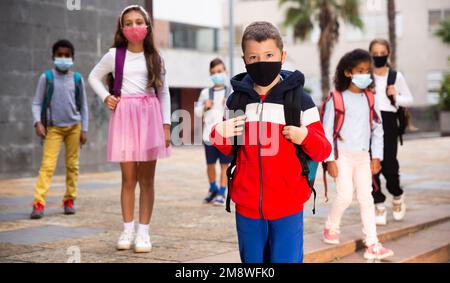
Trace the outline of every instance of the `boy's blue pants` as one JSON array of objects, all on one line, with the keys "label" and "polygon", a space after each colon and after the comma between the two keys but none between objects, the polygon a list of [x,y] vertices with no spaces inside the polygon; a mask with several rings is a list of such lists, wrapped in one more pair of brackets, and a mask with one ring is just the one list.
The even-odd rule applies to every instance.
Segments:
[{"label": "boy's blue pants", "polygon": [[239,246],[240,255],[242,263],[299,263],[303,262],[303,211],[280,219],[274,220],[254,219],[248,218],[236,213],[236,222]]}]

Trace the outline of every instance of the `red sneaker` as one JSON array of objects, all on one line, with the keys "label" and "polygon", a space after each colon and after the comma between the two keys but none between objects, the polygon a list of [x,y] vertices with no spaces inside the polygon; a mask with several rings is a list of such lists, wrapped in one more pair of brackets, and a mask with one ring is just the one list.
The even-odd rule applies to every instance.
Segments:
[{"label": "red sneaker", "polygon": [[368,260],[378,259],[379,260],[389,257],[394,255],[394,252],[392,250],[385,248],[380,244],[382,243],[376,243],[366,248],[366,250],[364,254],[364,258]]},{"label": "red sneaker", "polygon": [[44,215],[44,211],[45,207],[42,203],[38,202],[37,202],[33,204],[33,208],[32,212],[30,216],[31,219],[39,219],[43,217]]},{"label": "red sneaker", "polygon": [[330,229],[326,229],[326,227],[323,231],[323,241],[328,244],[338,244],[340,243],[339,238],[339,233],[331,231]]},{"label": "red sneaker", "polygon": [[75,214],[74,201],[72,199],[68,199],[64,201],[64,214],[68,215],[72,215]]}]

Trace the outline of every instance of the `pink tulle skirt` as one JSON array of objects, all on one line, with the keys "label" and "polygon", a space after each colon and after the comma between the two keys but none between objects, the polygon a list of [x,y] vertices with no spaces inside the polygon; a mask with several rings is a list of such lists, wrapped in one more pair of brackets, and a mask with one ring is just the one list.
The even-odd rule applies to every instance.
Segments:
[{"label": "pink tulle skirt", "polygon": [[165,146],[165,137],[160,102],[153,92],[148,94],[122,95],[120,101],[110,117],[108,136],[108,152],[107,156],[109,162],[141,162],[150,161],[170,156],[171,148]]}]

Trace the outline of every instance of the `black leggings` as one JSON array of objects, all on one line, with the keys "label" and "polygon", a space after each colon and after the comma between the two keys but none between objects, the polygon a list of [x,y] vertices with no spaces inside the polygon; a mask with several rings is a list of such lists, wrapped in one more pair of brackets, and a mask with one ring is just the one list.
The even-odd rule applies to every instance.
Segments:
[{"label": "black leggings", "polygon": [[395,197],[402,195],[404,190],[400,187],[399,164],[397,159],[398,141],[398,133],[397,114],[392,112],[386,112],[382,111],[381,113],[384,133],[384,157],[381,163],[382,168],[380,173],[374,176],[374,181],[377,183],[378,191],[374,185],[372,195],[373,195],[375,204],[385,202],[386,198],[381,189],[380,174],[384,176],[386,180],[386,187],[390,194],[391,194]]}]

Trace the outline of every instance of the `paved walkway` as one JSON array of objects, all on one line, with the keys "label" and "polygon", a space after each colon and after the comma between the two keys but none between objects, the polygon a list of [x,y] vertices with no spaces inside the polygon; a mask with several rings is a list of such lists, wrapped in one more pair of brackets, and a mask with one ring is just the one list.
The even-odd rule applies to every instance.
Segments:
[{"label": "paved walkway", "polygon": [[[155,209],[151,226],[151,235],[154,248],[152,252],[147,254],[135,254],[131,251],[115,251],[115,243],[122,228],[120,204],[120,171],[94,174],[81,170],[79,189],[79,196],[77,203],[78,213],[73,216],[66,216],[62,214],[61,202],[64,191],[64,176],[56,176],[53,180],[47,203],[46,217],[40,220],[29,220],[35,178],[0,180],[0,262],[66,262],[74,259],[79,253],[81,262],[184,262],[237,250],[237,243],[233,214],[226,213],[223,207],[217,207],[201,204],[207,189],[206,169],[202,147],[185,147],[174,149],[172,157],[159,161],[157,168]],[[417,210],[439,204],[450,204],[450,138],[427,138],[429,139],[407,140],[404,146],[400,148],[401,177],[406,193],[408,210]],[[311,213],[311,200],[305,208],[305,234],[319,232],[322,228],[331,203],[324,203],[322,179],[320,172],[317,178],[318,199],[316,216]],[[359,222],[359,211],[355,201],[345,214],[342,225],[346,226]],[[334,197],[334,189],[330,188],[330,199]]]}]

